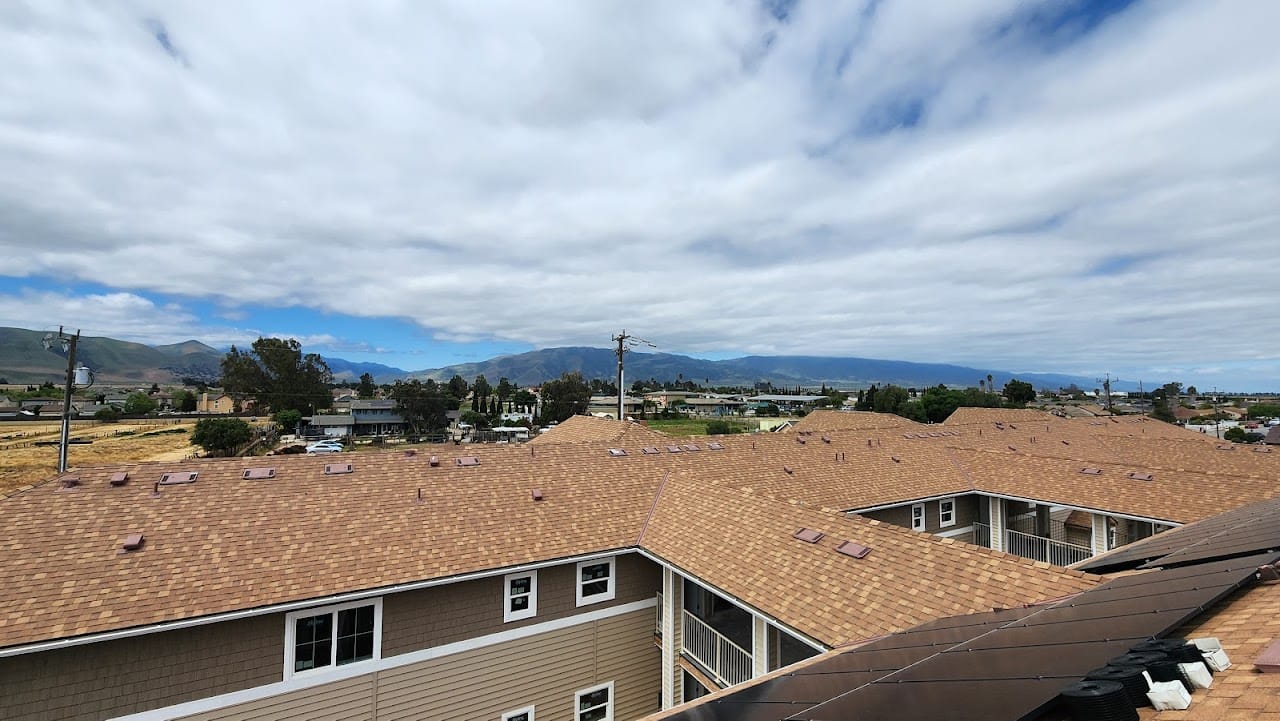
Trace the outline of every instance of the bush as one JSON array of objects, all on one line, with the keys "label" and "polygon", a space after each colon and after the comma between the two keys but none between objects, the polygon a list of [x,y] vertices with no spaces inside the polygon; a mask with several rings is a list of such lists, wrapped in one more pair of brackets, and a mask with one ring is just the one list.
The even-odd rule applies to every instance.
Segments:
[{"label": "bush", "polygon": [[720,420],[709,421],[706,425],[706,435],[723,435],[741,433],[742,429],[739,426]]},{"label": "bush", "polygon": [[247,422],[238,418],[207,418],[198,421],[192,434],[191,442],[205,449],[209,454],[228,454],[251,439],[252,435],[252,428]]},{"label": "bush", "polygon": [[110,406],[99,409],[93,416],[95,420],[108,423],[114,423],[119,421],[120,413],[116,408]]}]

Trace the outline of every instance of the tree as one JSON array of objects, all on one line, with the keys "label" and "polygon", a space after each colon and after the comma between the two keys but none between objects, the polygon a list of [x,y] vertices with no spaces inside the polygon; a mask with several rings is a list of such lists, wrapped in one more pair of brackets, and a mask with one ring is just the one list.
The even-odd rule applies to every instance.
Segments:
[{"label": "tree", "polygon": [[197,422],[191,437],[192,443],[201,446],[210,455],[229,455],[252,438],[252,427],[240,418],[205,418]]},{"label": "tree", "polygon": [[197,400],[195,394],[183,389],[174,392],[171,402],[174,409],[181,412],[191,412],[196,410],[197,404]]},{"label": "tree", "polygon": [[275,413],[272,418],[277,424],[286,429],[296,430],[303,417],[302,413],[296,410],[286,409]]},{"label": "tree", "polygon": [[459,375],[456,374],[447,382],[446,389],[448,395],[460,402],[466,399],[470,389],[468,383]]},{"label": "tree", "polygon": [[1247,414],[1250,419],[1269,418],[1280,417],[1280,404],[1257,403],[1248,408]]},{"label": "tree", "polygon": [[224,388],[232,395],[245,395],[254,398],[258,406],[268,408],[272,411],[291,410],[306,412],[331,407],[332,401],[329,385],[332,381],[332,375],[327,365],[318,354],[302,354],[300,343],[293,339],[260,338],[252,344],[252,351],[242,353],[233,345],[221,364]]},{"label": "tree", "polygon": [[489,396],[492,390],[484,375],[482,374],[476,377],[472,385],[472,410],[478,412],[485,412],[487,405]]},{"label": "tree", "polygon": [[140,391],[130,394],[127,398],[123,408],[123,412],[128,415],[145,415],[156,410],[158,404],[145,392]]},{"label": "tree", "polygon": [[524,389],[516,390],[511,398],[513,406],[520,412],[532,413],[537,403],[537,397],[529,391]]},{"label": "tree", "polygon": [[478,429],[484,429],[490,427],[490,422],[489,417],[481,413],[474,411],[464,411],[460,416],[460,422],[470,425]]},{"label": "tree", "polygon": [[424,382],[415,379],[405,382],[397,381],[392,387],[389,395],[396,403],[397,409],[401,416],[415,434],[438,431],[448,427],[447,411],[451,400],[445,395],[446,390],[430,378]]},{"label": "tree", "polygon": [[876,392],[872,406],[873,411],[884,413],[897,413],[904,408],[909,399],[906,389],[893,385],[888,385]]},{"label": "tree", "polygon": [[1003,394],[1010,404],[1015,406],[1022,407],[1028,403],[1035,400],[1036,394],[1032,384],[1014,379],[1012,379],[1005,384]]},{"label": "tree", "polygon": [[559,379],[546,382],[542,387],[542,408],[541,419],[544,423],[563,421],[574,415],[585,413],[590,399],[590,387],[579,371],[564,373]]},{"label": "tree", "polygon": [[115,407],[107,406],[96,411],[93,418],[98,421],[110,423],[118,422],[120,416],[120,412]]},{"label": "tree", "polygon": [[1198,391],[1196,386],[1192,385],[1187,387],[1186,391],[1188,395],[1193,396],[1198,396]]},{"label": "tree", "polygon": [[366,372],[360,376],[358,390],[360,398],[365,399],[369,399],[374,397],[376,393],[376,386],[373,378],[371,374]]},{"label": "tree", "polygon": [[1223,434],[1223,439],[1234,442],[1244,442],[1246,437],[1246,433],[1244,429],[1238,426],[1234,426],[1225,430]]},{"label": "tree", "polygon": [[500,412],[505,409],[506,400],[514,394],[516,389],[506,377],[501,377],[496,388],[495,392],[497,399]]}]

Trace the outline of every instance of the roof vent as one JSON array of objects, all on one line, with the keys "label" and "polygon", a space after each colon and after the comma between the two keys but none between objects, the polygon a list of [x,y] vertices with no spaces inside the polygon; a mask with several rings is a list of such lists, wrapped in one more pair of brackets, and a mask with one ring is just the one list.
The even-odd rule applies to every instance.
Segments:
[{"label": "roof vent", "polygon": [[666,447],[666,450],[670,453],[681,453],[681,448],[676,445],[671,445]]},{"label": "roof vent", "polygon": [[915,438],[915,434],[906,433],[908,434],[903,434],[903,438],[906,439],[911,439]]},{"label": "roof vent", "polygon": [[128,534],[122,543],[121,548],[121,553],[135,551],[141,548],[145,541],[144,535],[139,533]]},{"label": "roof vent", "polygon": [[326,464],[324,468],[325,475],[331,475],[348,474],[353,473],[354,467],[354,463],[340,463],[338,464]]},{"label": "roof vent", "polygon": [[626,450],[619,448],[609,448],[608,451],[609,456],[614,457],[619,457],[626,456],[627,454]]},{"label": "roof vent", "polygon": [[859,559],[866,557],[870,553],[872,548],[846,540],[836,547],[836,551],[844,555]]},{"label": "roof vent", "polygon": [[796,441],[801,444],[805,444],[806,442],[805,438],[799,435],[796,437]]},{"label": "roof vent", "polygon": [[791,467],[787,466],[783,466],[782,470],[786,473],[789,474],[793,474],[793,470]]},{"label": "roof vent", "polygon": [[408,449],[404,451],[404,457],[411,458],[416,456],[416,450],[412,449]]},{"label": "roof vent", "polygon": [[1017,426],[1012,423],[1009,423],[1007,427],[1011,429],[1017,429]]},{"label": "roof vent", "polygon": [[109,484],[112,486],[122,486],[127,483],[129,476],[128,472],[117,472],[112,474],[109,480]]},{"label": "roof vent", "polygon": [[830,438],[829,437],[825,435],[821,437],[822,442],[829,444],[832,442]]},{"label": "roof vent", "polygon": [[1008,445],[1007,448],[1011,451],[1017,451],[1017,449],[1016,447],[1012,445]]},{"label": "roof vent", "polygon": [[724,447],[722,443],[716,442],[709,442],[706,447],[710,450],[722,450]]},{"label": "roof vent", "polygon": [[1090,475],[1101,475],[1103,471],[1101,468],[1091,467],[1085,467],[1080,469],[1080,473]]},{"label": "roof vent", "polygon": [[681,447],[686,451],[693,452],[697,452],[701,450],[699,446],[695,444],[686,444]]},{"label": "roof vent", "polygon": [[896,463],[901,463],[901,458],[898,456],[891,456],[891,460]]},{"label": "roof vent", "polygon": [[473,456],[464,456],[456,458],[456,465],[460,467],[471,467],[480,465],[480,458]]},{"label": "roof vent", "polygon": [[1060,442],[1065,445],[1070,445],[1070,443],[1068,440],[1064,439]]},{"label": "roof vent", "polygon": [[1260,453],[1270,453],[1272,448],[1265,446],[1256,446],[1253,448],[1253,452]]},{"label": "roof vent", "polygon": [[429,459],[428,464],[432,467],[439,467],[440,463],[438,456],[432,455]]},{"label": "roof vent", "polygon": [[1153,475],[1149,473],[1131,472],[1127,474],[1129,478],[1136,480],[1147,481],[1153,480]]},{"label": "roof vent", "polygon": [[1235,447],[1232,445],[1226,444],[1221,445],[1216,446],[1218,450],[1228,451],[1232,451]]},{"label": "roof vent", "polygon": [[940,437],[942,434],[935,432],[930,432],[928,435],[929,437],[934,438]]},{"label": "roof vent", "polygon": [[174,485],[194,483],[197,480],[198,472],[173,472],[163,474],[159,482],[160,485]]},{"label": "roof vent", "polygon": [[805,528],[801,528],[793,534],[793,537],[804,542],[812,544],[817,542],[822,539],[825,535],[824,533],[816,530]]},{"label": "roof vent", "polygon": [[544,500],[544,494],[542,489],[532,489],[531,493],[531,497],[533,501],[540,501]]},{"label": "roof vent", "polygon": [[242,473],[242,478],[248,480],[254,480],[274,478],[276,474],[274,468],[260,467],[256,468],[245,469]]},{"label": "roof vent", "polygon": [[77,488],[80,484],[80,480],[78,476],[68,476],[61,479],[61,490],[69,490]]},{"label": "roof vent", "polygon": [[656,447],[643,447],[642,450],[642,454],[646,455],[650,455],[659,454],[661,451]]}]

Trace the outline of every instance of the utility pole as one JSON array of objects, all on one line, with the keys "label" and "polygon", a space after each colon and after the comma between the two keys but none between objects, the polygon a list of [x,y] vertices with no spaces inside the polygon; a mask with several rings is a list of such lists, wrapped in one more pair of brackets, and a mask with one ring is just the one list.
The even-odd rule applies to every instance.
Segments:
[{"label": "utility pole", "polygon": [[46,349],[52,350],[55,342],[60,342],[62,347],[68,354],[68,362],[65,385],[64,404],[62,411],[58,469],[58,473],[65,473],[68,466],[68,450],[73,388],[75,379],[77,345],[80,335],[79,329],[73,336],[65,334],[61,325],[57,334],[50,334],[46,335],[43,342]]},{"label": "utility pole", "polygon": [[619,421],[625,420],[624,407],[625,388],[624,383],[624,354],[632,347],[642,344],[654,348],[658,347],[647,341],[627,334],[625,330],[610,339],[618,343],[615,351],[617,358],[617,370],[618,412],[617,417]]},{"label": "utility pole", "polygon": [[1105,379],[1097,379],[1097,381],[1102,383],[1106,400],[1106,407],[1109,414],[1114,415],[1111,391],[1111,380],[1108,372]]}]

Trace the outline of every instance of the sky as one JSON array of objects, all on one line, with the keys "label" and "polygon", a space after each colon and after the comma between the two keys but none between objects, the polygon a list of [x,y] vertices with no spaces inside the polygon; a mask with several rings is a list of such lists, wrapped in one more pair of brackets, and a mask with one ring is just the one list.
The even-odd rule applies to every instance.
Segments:
[{"label": "sky", "polygon": [[308,352],[417,370],[563,344],[604,347],[623,329],[666,351],[710,358],[755,354],[854,356],[1102,376],[1240,390],[1280,390],[1280,54],[1274,50],[1280,3],[1249,0],[1004,0],[720,1],[182,2],[0,2],[0,327],[57,328],[154,344],[197,339],[219,348],[265,336],[297,338]]}]

